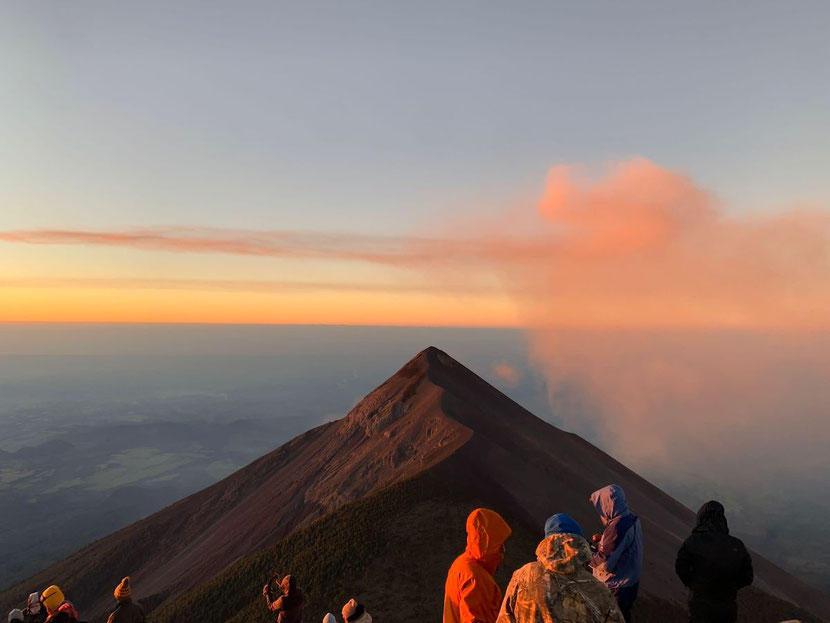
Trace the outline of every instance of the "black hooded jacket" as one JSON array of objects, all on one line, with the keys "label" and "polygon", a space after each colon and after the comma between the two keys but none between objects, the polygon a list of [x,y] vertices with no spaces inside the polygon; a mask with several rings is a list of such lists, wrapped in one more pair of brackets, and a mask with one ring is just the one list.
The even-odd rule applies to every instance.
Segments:
[{"label": "black hooded jacket", "polygon": [[742,541],[730,535],[723,507],[719,502],[709,501],[701,507],[697,515],[697,523],[692,533],[685,541],[678,552],[675,567],[678,576],[691,592],[690,602],[700,601],[714,603],[735,603],[738,589],[751,584],[754,578],[751,558]]}]

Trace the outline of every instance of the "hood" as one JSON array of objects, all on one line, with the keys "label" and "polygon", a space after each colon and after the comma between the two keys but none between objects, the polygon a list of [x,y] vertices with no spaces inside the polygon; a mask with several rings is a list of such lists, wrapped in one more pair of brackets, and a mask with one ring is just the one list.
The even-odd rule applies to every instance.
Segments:
[{"label": "hood", "polygon": [[555,534],[567,533],[574,534],[584,537],[584,533],[580,525],[571,517],[564,513],[559,513],[549,517],[545,524],[545,538]]},{"label": "hood", "polygon": [[466,551],[468,555],[479,561],[499,553],[500,548],[511,534],[511,529],[502,517],[497,512],[480,508],[473,511],[469,516],[466,523],[467,541]]},{"label": "hood", "polygon": [[57,610],[60,605],[64,602],[64,595],[59,587],[55,585],[51,585],[41,593],[41,597],[42,603],[50,615]]},{"label": "hood", "polygon": [[293,595],[296,590],[296,580],[293,575],[286,575],[282,580],[280,584],[282,591],[286,595]]},{"label": "hood", "polygon": [[591,560],[591,553],[587,542],[583,537],[573,534],[561,533],[551,535],[539,543],[536,550],[537,559],[549,572],[564,575],[573,575],[581,568],[585,569]]},{"label": "hood", "polygon": [[606,523],[616,518],[627,514],[630,512],[623,489],[618,485],[612,484],[598,490],[591,494],[590,500],[599,515]]},{"label": "hood", "polygon": [[699,510],[697,514],[697,521],[693,532],[712,532],[729,533],[728,526],[723,505],[716,501],[712,500],[705,503]]},{"label": "hood", "polygon": [[40,597],[39,593],[35,592],[30,594],[27,600],[27,606],[26,608],[29,614],[38,614],[41,608],[40,603]]}]

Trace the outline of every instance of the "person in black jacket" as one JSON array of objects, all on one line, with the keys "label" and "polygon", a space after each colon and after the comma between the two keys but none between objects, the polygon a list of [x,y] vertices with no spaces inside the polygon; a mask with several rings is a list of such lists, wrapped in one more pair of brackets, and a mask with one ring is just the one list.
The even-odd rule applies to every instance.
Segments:
[{"label": "person in black jacket", "polygon": [[754,578],[751,558],[742,541],[730,535],[723,505],[716,501],[709,501],[700,508],[697,515],[697,523],[691,535],[685,540],[678,553],[675,565],[677,575],[690,592],[689,599],[690,623],[734,623],[737,619],[737,591],[741,588],[750,585]]}]

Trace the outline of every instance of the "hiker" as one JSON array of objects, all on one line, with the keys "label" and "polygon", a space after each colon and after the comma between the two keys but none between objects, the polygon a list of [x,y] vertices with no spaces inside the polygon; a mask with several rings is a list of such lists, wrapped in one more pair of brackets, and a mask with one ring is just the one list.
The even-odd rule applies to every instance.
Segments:
[{"label": "hiker", "polygon": [[277,623],[300,623],[302,619],[302,613],[304,601],[304,595],[302,590],[297,586],[296,579],[291,575],[287,575],[281,580],[280,587],[282,593],[278,598],[274,599],[270,581],[263,589],[263,594],[265,597],[269,610],[278,614]]},{"label": "hiker", "polygon": [[40,593],[34,592],[28,596],[26,608],[23,611],[25,623],[44,623],[48,615],[45,608],[41,606]]},{"label": "hiker", "polygon": [[467,543],[465,552],[456,558],[450,568],[446,579],[443,615],[443,623],[495,623],[501,604],[501,592],[492,575],[503,559],[505,551],[504,543],[511,533],[510,527],[498,513],[487,509],[479,508],[470,514],[466,522]]},{"label": "hiker", "polygon": [[130,576],[124,577],[115,589],[113,594],[117,602],[117,606],[107,619],[107,623],[145,623],[145,615],[141,605],[132,601],[131,594],[131,585]]},{"label": "hiker", "polygon": [[344,623],[372,623],[372,618],[370,614],[366,612],[364,606],[356,601],[355,599],[351,599],[342,607],[342,614]]},{"label": "hiker", "polygon": [[740,588],[750,585],[754,578],[751,558],[742,541],[730,535],[723,505],[716,501],[709,501],[698,510],[696,525],[691,534],[683,543],[677,555],[675,566],[678,577],[689,590],[690,623],[734,623],[737,619],[737,593]]},{"label": "hiker", "polygon": [[72,603],[66,600],[63,593],[59,587],[55,585],[51,585],[41,593],[41,603],[46,609],[48,616],[45,623],[78,623],[79,615]]},{"label": "hiker", "polygon": [[643,536],[640,519],[628,507],[623,489],[614,483],[596,491],[591,495],[590,500],[601,519],[604,529],[591,560],[594,576],[608,586],[615,597],[626,623],[631,623],[632,619],[631,611],[637,597],[643,562]]},{"label": "hiker", "polygon": [[571,623],[623,623],[623,617],[613,595],[605,584],[594,577],[590,570],[591,552],[580,525],[567,514],[561,513],[549,518],[545,525],[545,537],[536,548],[537,560],[523,566],[514,573],[507,588],[498,618],[496,623],[558,623],[565,620]]},{"label": "hiker", "polygon": [[24,618],[23,611],[19,609],[12,609],[8,615],[8,623],[19,622],[23,622]]}]

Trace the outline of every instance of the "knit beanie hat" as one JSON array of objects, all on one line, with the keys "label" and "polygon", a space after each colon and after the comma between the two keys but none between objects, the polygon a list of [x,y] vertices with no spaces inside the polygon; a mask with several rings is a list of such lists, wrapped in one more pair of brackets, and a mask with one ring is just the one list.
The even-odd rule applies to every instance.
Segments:
[{"label": "knit beanie hat", "polygon": [[333,614],[329,613],[327,613],[324,617],[322,623],[337,623],[336,618]]},{"label": "knit beanie hat", "polygon": [[14,621],[24,621],[24,617],[22,611],[19,609],[14,609],[9,612],[8,618],[8,622],[11,623]]},{"label": "knit beanie hat", "polygon": [[115,588],[114,593],[116,600],[120,601],[124,601],[130,599],[131,595],[130,578],[129,576],[123,578],[120,584]]},{"label": "knit beanie hat", "polygon": [[342,611],[343,618],[346,623],[371,623],[372,619],[370,615],[365,611],[364,606],[360,604],[354,599],[350,599],[343,608]]},{"label": "knit beanie hat", "polygon": [[569,533],[584,537],[583,531],[580,525],[571,517],[564,513],[559,513],[548,518],[545,525],[545,536],[546,538],[554,534]]},{"label": "knit beanie hat", "polygon": [[65,598],[60,588],[56,585],[51,585],[42,592],[41,598],[42,604],[46,607],[47,611],[50,615],[57,610],[60,605],[64,602]]}]

